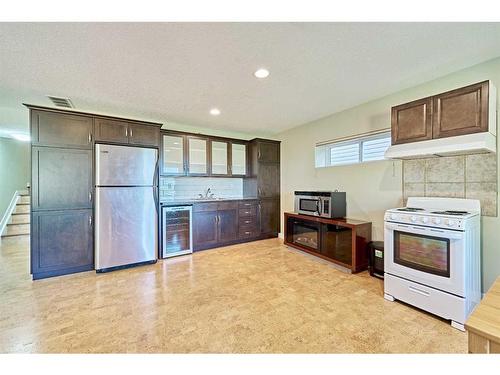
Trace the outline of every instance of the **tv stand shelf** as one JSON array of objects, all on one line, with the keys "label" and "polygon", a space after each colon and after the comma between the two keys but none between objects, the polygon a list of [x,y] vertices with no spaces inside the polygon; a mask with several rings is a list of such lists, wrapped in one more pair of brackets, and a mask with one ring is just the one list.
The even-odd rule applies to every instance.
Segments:
[{"label": "tv stand shelf", "polygon": [[285,245],[289,246],[338,264],[348,269],[353,273],[364,271],[368,268],[367,244],[371,241],[372,223],[359,220],[346,218],[340,219],[332,219],[286,212],[284,214],[284,229]]}]

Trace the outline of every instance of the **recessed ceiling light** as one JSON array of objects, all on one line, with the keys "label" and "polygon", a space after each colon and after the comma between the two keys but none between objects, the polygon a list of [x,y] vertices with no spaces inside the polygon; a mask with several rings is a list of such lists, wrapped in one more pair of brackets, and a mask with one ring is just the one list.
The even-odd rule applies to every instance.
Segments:
[{"label": "recessed ceiling light", "polygon": [[262,68],[255,71],[254,76],[258,78],[267,78],[269,75],[270,74],[268,70],[266,69]]},{"label": "recessed ceiling light", "polygon": [[26,134],[20,133],[13,133],[12,136],[14,139],[25,142],[29,142],[30,140],[30,136]]},{"label": "recessed ceiling light", "polygon": [[216,116],[220,115],[221,111],[217,108],[213,108],[210,110],[210,114],[214,116]]}]

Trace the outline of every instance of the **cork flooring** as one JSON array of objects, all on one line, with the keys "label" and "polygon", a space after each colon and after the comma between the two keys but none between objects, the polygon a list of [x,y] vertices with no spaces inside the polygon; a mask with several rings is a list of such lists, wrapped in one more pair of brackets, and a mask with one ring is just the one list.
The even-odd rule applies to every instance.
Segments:
[{"label": "cork flooring", "polygon": [[383,299],[383,282],[364,273],[352,275],[339,271],[328,263],[288,249],[275,239],[210,250],[141,267],[104,274],[89,272],[31,282],[28,263],[29,237],[22,236],[5,239],[0,243],[0,352],[83,353],[97,352],[230,353],[405,353],[416,352],[437,353],[466,352],[466,334],[452,328],[449,323],[398,302],[391,303]]}]

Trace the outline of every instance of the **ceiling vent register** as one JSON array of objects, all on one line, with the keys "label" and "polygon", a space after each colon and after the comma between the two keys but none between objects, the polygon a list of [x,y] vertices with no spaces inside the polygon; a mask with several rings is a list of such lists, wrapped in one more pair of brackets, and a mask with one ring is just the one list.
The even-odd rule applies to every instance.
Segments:
[{"label": "ceiling vent register", "polygon": [[68,108],[74,108],[73,104],[69,98],[58,97],[54,96],[47,96],[52,102],[55,106],[59,107]]}]

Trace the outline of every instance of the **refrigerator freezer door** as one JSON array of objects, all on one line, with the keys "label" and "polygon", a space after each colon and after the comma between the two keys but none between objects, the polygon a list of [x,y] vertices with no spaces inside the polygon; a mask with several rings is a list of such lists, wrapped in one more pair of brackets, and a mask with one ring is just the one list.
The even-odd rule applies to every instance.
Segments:
[{"label": "refrigerator freezer door", "polygon": [[155,204],[154,195],[156,187],[96,187],[95,255],[95,265],[97,270],[155,260],[158,253],[158,217]]},{"label": "refrigerator freezer door", "polygon": [[155,174],[157,159],[157,150],[155,149],[124,146],[120,146],[100,144],[96,144],[95,148],[96,172],[96,186],[151,186],[155,185]]}]

